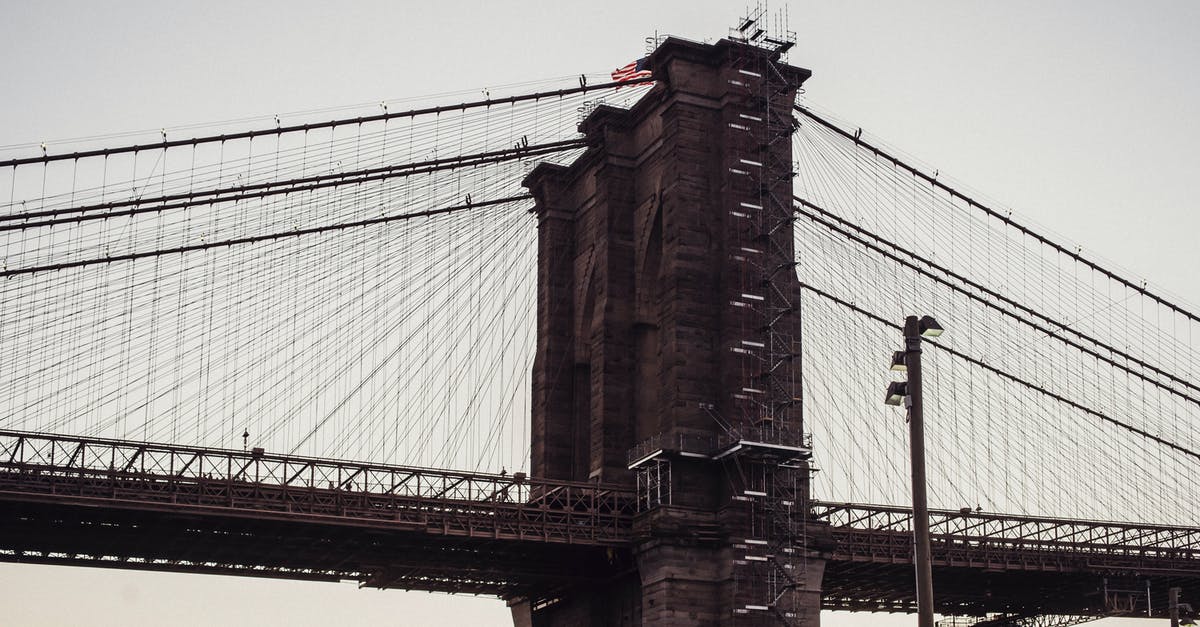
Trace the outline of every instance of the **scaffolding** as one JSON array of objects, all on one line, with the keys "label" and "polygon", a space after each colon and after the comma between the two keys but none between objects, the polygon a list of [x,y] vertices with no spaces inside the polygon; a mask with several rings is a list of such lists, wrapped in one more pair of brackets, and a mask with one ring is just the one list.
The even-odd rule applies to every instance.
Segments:
[{"label": "scaffolding", "polygon": [[729,252],[730,284],[737,285],[726,320],[740,333],[729,348],[735,355],[737,381],[731,387],[729,425],[714,457],[726,465],[733,487],[732,502],[741,508],[746,536],[733,539],[732,589],[735,624],[798,624],[799,595],[808,586],[805,561],[808,465],[812,444],[803,434],[799,357],[799,319],[793,236],[791,137],[795,129],[790,107],[798,87],[780,67],[780,55],[795,44],[794,32],[770,32],[761,4],[730,36],[741,45],[731,46],[726,80],[732,106],[725,108],[728,221],[734,240]]}]

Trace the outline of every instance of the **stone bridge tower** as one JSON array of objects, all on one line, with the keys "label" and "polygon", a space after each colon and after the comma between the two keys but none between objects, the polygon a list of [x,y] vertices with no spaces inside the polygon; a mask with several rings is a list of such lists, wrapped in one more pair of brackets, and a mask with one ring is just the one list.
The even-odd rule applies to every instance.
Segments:
[{"label": "stone bridge tower", "polygon": [[816,547],[825,530],[807,520],[810,449],[803,428],[799,361],[800,321],[793,239],[791,135],[795,94],[810,72],[780,63],[778,51],[727,40],[710,45],[668,38],[648,59],[657,83],[630,111],[599,105],[580,123],[590,148],[569,167],[541,164],[523,182],[535,195],[538,226],[538,343],[533,373],[532,470],[534,476],[622,484],[638,490],[637,540],[627,577],[608,585],[567,592],[540,606],[513,609],[518,625],[817,625],[823,564]]}]

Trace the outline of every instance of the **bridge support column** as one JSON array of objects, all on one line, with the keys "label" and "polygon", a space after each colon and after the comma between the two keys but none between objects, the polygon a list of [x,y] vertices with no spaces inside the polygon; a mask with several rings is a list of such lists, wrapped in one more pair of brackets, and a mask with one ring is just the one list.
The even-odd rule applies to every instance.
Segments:
[{"label": "bridge support column", "polygon": [[724,600],[729,596],[731,553],[730,547],[688,545],[655,539],[638,546],[637,560],[641,581],[642,624],[648,626],[697,625],[728,625],[731,618]]},{"label": "bridge support column", "polygon": [[[569,167],[541,164],[523,181],[536,198],[539,233],[539,338],[534,370],[533,469],[546,477],[623,484],[640,492],[633,550],[636,574],[602,590],[546,591],[554,603],[530,608],[532,625],[692,625],[817,625],[823,562],[809,547],[824,528],[809,521],[809,453],[799,401],[799,314],[792,225],[791,107],[808,71],[779,63],[778,52],[728,40],[711,45],[668,39],[648,60],[658,82],[630,111],[597,105],[580,124],[590,149]],[[612,612],[636,600],[637,612]]]},{"label": "bridge support column", "polygon": [[773,626],[790,624],[819,627],[824,560],[818,552],[802,550],[802,571],[796,573],[798,588],[785,605],[761,609],[747,609],[743,591],[739,593],[735,567],[754,548],[737,539],[724,537],[723,525],[714,524],[694,511],[682,511],[662,508],[644,517],[642,524],[653,529],[645,532],[658,534],[638,544],[636,558],[641,584],[641,626],[701,625],[706,626]]},{"label": "bridge support column", "polygon": [[636,627],[642,625],[640,584],[636,574],[631,574],[612,581],[563,591],[545,598],[536,600],[523,599],[510,605],[515,627]]}]

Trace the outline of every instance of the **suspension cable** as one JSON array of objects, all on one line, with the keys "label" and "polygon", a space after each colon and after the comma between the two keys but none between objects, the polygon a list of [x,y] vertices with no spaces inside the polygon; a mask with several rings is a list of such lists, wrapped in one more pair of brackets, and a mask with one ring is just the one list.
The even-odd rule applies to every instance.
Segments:
[{"label": "suspension cable", "polygon": [[519,95],[503,98],[479,100],[452,105],[429,107],[398,112],[331,120],[326,122],[301,124],[180,140],[163,141],[158,143],[134,145],[68,153],[54,154],[0,161],[0,168],[32,164],[43,164],[57,161],[105,156],[184,146],[194,146],[203,144],[286,134],[402,118],[510,104],[520,102],[562,97],[574,94],[656,81],[652,76],[643,78]]},{"label": "suspension cable", "polygon": [[6,277],[109,263],[136,260],[245,244],[249,244],[387,223],[451,213],[484,207],[533,199],[532,195],[524,194],[504,198],[468,203],[412,213],[381,217],[363,220],[232,239],[176,247],[165,249],[137,252],[98,258],[4,270],[0,272],[0,277]]},{"label": "suspension cable", "polygon": [[[983,286],[938,264],[862,228],[851,224],[810,202],[800,198],[793,198],[800,204],[838,222],[842,228],[798,207],[797,212],[824,227],[923,275],[979,303],[1060,341],[1084,353],[1119,369],[1159,388],[1174,394],[1200,406],[1200,399],[1166,385],[1098,352],[1062,336],[1053,329],[1047,328],[998,305],[942,278],[922,268],[919,264],[931,267],[986,294],[1060,329],[1065,330],[1086,341],[1186,387],[1200,391],[1196,385],[1171,373],[1165,371],[1109,345],[1071,328],[1066,324],[1055,320]],[[847,228],[901,253],[918,262],[913,263],[851,233]]]},{"label": "suspension cable", "polygon": [[[1181,453],[1200,460],[1200,452],[1182,446],[1088,407],[1010,373],[989,365],[981,360],[970,356],[925,337],[923,341],[951,355],[983,369],[997,376],[1042,394],[1054,400],[1086,413],[1106,422]],[[822,298],[826,299],[874,321],[897,330],[902,330],[902,326],[806,283],[801,282],[800,287]]]},{"label": "suspension cable", "polygon": [[1144,283],[1137,284],[1111,271],[1019,223],[1014,221],[1011,217],[982,204],[973,198],[941,182],[936,178],[925,173],[864,140],[856,134],[847,131],[818,115],[806,107],[799,105],[793,105],[793,109],[847,139],[881,157],[896,166],[936,187],[1009,226],[1081,264],[1145,296],[1194,322],[1200,322],[1200,317],[1172,302],[1149,291]]},{"label": "suspension cable", "polygon": [[[511,160],[548,155],[584,147],[584,140],[565,140],[536,145],[419,162],[322,175],[168,195],[145,199],[134,199],[49,210],[43,210],[0,216],[0,222],[49,216],[54,217],[74,213],[91,214],[71,217],[11,224],[0,224],[0,231],[20,230],[151,213],[200,205],[209,205],[346,185],[352,185],[444,170],[500,163]],[[131,206],[139,208],[94,214],[93,212]]]}]

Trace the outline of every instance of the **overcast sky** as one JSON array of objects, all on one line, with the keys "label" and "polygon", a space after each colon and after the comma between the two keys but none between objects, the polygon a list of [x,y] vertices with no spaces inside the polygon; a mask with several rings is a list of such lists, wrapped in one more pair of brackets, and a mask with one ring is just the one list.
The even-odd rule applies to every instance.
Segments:
[{"label": "overcast sky", "polygon": [[[841,0],[786,4],[798,41],[790,62],[812,69],[807,98],[1014,212],[1016,216],[1192,306],[1200,302],[1196,183],[1200,170],[1200,80],[1200,2],[1014,1],[992,3],[941,1],[879,3]],[[713,2],[403,2],[23,2],[0,0],[0,146],[277,114],[608,71],[642,55],[644,38],[658,31],[699,40],[720,38],[743,12],[741,3]],[[0,566],[0,591],[5,623],[30,625],[289,624],[508,625],[507,611],[499,601],[389,591],[357,590],[354,586],[28,566]],[[912,619],[833,616],[826,624],[910,624]]]}]

